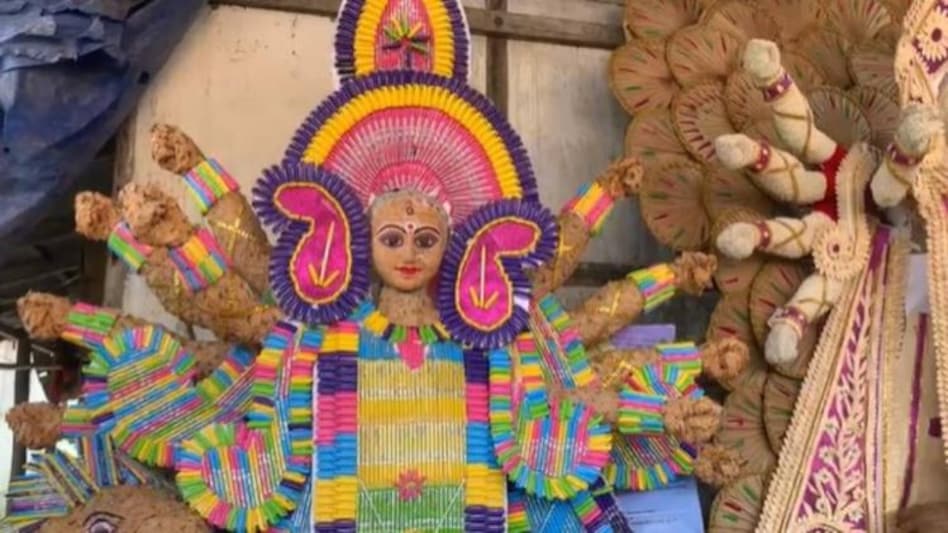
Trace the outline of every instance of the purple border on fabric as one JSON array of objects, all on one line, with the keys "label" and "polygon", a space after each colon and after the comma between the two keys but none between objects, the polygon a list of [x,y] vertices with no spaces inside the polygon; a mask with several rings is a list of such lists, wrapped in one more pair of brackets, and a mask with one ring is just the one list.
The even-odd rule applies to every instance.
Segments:
[{"label": "purple border on fabric", "polygon": [[618,503],[612,490],[605,490],[605,483],[600,479],[589,489],[592,494],[595,502],[602,513],[593,523],[586,526],[587,531],[593,532],[608,531],[604,526],[610,526],[613,533],[633,533],[625,516],[619,508]]},{"label": "purple border on fabric", "polygon": [[[355,76],[355,57],[354,42],[357,24],[361,13],[367,0],[346,0],[340,10],[337,22],[334,43],[335,54],[334,65],[339,79],[344,82]],[[454,41],[454,64],[452,78],[467,82],[469,69],[470,48],[471,44],[467,25],[460,5],[458,0],[441,0],[447,11],[451,24]]]},{"label": "purple border on fabric", "polygon": [[[876,230],[871,242],[871,252],[868,267],[871,271],[877,269],[884,258],[889,248],[888,243],[890,236],[890,229],[885,226],[879,226]],[[889,280],[884,277],[884,281],[888,284]]]},{"label": "purple border on fabric", "polygon": [[330,523],[318,523],[313,526],[313,531],[317,533],[355,533],[357,529],[355,522],[351,520],[340,520]]},{"label": "purple border on fabric", "polygon": [[[869,327],[869,311],[867,300],[871,298],[870,294],[872,284],[863,283],[856,298],[859,302],[856,306],[845,336],[841,364],[837,373],[841,376],[851,375],[853,371],[853,355],[858,349],[857,342],[865,328]],[[882,268],[889,249],[890,229],[881,225],[871,238],[871,251],[868,263],[862,276],[869,278]],[[812,477],[816,471],[825,471],[826,467],[818,449],[827,445],[824,427],[816,437],[817,451],[812,454],[806,467],[806,475]],[[812,487],[808,486],[803,491],[802,497],[794,512],[795,520],[807,516],[807,505],[811,509],[815,508],[817,496]],[[871,473],[867,471],[866,464],[880,464],[879,447],[875,447],[871,452],[864,449],[859,450],[862,457],[860,470],[868,477]],[[865,529],[866,515],[852,520],[852,526],[860,530]],[[876,412],[866,414],[867,419],[878,419],[878,412],[881,402],[876,402],[875,408]],[[881,398],[882,380],[875,385],[877,395]],[[882,276],[883,283],[887,282],[885,269]],[[831,416],[829,410],[819,416]],[[878,475],[874,482],[879,483]]]},{"label": "purple border on fabric", "polygon": [[[524,268],[535,268],[552,258],[556,250],[558,230],[555,217],[539,203],[524,202],[519,200],[500,200],[488,204],[474,212],[454,231],[445,253],[440,272],[441,276],[438,289],[438,308],[443,323],[453,337],[468,345],[484,349],[491,349],[507,345],[527,326],[529,319],[529,309],[520,306],[517,302],[531,302],[532,285],[524,272]],[[456,297],[455,285],[460,273],[463,257],[477,231],[494,220],[507,217],[517,217],[537,224],[542,233],[533,252],[519,259],[502,258],[501,262],[512,286],[513,311],[509,319],[492,331],[484,331],[468,325],[461,316]]]},{"label": "purple border on fabric", "polygon": [[[273,297],[288,317],[310,324],[326,324],[344,319],[367,297],[370,281],[371,255],[368,225],[363,206],[353,191],[338,177],[313,165],[285,163],[266,170],[253,189],[252,204],[260,220],[280,234],[270,258],[269,273]],[[314,306],[305,300],[296,292],[291,275],[292,257],[298,245],[309,227],[306,223],[295,221],[285,216],[274,203],[274,196],[280,186],[289,183],[315,183],[325,189],[341,206],[350,229],[351,239],[350,245],[351,253],[350,278],[348,285],[334,302],[324,305]]]},{"label": "purple border on fabric", "polygon": [[420,85],[445,88],[472,106],[486,118],[502,139],[515,167],[523,195],[522,199],[526,201],[539,202],[538,188],[530,159],[520,137],[498,109],[484,96],[460,80],[446,78],[428,73],[407,71],[390,71],[373,74],[348,81],[323,101],[304,121],[295,133],[284,155],[283,164],[301,163],[306,149],[318,130],[345,105],[364,93],[383,87],[393,87],[409,85]]},{"label": "purple border on fabric", "polygon": [[907,508],[909,501],[913,484],[917,449],[917,442],[921,397],[921,386],[923,359],[925,351],[926,338],[928,326],[928,316],[923,313],[920,317],[913,370],[912,391],[909,432],[909,454],[906,466],[906,474],[899,506],[899,510]]},{"label": "purple border on fabric", "polygon": [[[873,241],[873,251],[870,261],[870,272],[882,268],[882,281],[885,286],[892,282],[889,278],[892,269],[884,268],[883,262],[889,260],[889,255],[891,251],[891,232],[888,226],[878,226]],[[873,420],[880,421],[883,416],[881,412],[884,403],[885,395],[883,380],[877,379],[874,384],[876,401],[872,403],[873,412],[871,415]],[[866,472],[867,477],[873,475],[873,485],[877,487],[883,486],[882,481],[884,471],[879,467]],[[883,451],[881,446],[872,446],[872,452],[873,456],[870,464],[879,465],[883,464],[880,456]],[[881,375],[883,368],[883,356],[879,355],[872,359],[877,375]],[[879,433],[884,424],[876,424],[876,436],[877,442],[885,442],[884,436]],[[864,527],[865,521],[861,524],[857,522],[857,527]],[[868,319],[862,323],[868,327]],[[904,305],[900,301],[897,305]],[[867,464],[864,469],[869,470]]]},{"label": "purple border on fabric", "polygon": [[465,372],[465,381],[469,384],[488,385],[489,381],[489,367],[487,354],[480,350],[464,349],[463,356]]},{"label": "purple border on fabric", "polygon": [[469,506],[465,508],[465,532],[488,533],[503,533],[506,529],[506,511],[501,509],[491,508],[484,506]]},{"label": "purple border on fabric", "polygon": [[358,391],[358,366],[357,359],[349,352],[329,352],[324,354],[320,354],[317,365],[317,376],[319,380],[317,387],[317,393],[322,396],[345,392],[349,393]]}]

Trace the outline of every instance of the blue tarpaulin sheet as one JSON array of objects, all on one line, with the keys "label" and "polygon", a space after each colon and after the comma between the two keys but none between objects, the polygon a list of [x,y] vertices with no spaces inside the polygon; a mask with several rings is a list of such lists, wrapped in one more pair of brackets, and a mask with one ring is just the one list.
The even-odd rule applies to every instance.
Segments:
[{"label": "blue tarpaulin sheet", "polygon": [[0,0],[0,240],[7,241],[36,218],[44,215],[43,207],[66,191],[127,118],[152,77],[161,67],[206,0]]}]

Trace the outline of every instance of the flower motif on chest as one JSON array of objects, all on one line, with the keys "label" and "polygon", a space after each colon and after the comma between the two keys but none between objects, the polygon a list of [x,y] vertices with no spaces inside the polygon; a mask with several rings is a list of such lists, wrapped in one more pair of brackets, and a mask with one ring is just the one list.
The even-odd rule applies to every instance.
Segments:
[{"label": "flower motif on chest", "polygon": [[400,473],[395,485],[398,491],[399,498],[404,501],[411,501],[419,499],[422,494],[423,486],[427,478],[416,470],[412,469]]}]

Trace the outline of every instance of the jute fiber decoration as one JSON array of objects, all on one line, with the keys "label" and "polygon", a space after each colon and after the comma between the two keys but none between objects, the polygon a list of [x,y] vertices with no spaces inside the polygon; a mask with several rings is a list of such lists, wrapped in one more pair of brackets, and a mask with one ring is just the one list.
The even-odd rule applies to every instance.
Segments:
[{"label": "jute fiber decoration", "polygon": [[[112,439],[118,449],[150,466],[173,469],[178,494],[213,527],[233,531],[508,531],[545,523],[597,532],[630,530],[602,473],[611,460],[616,425],[630,444],[622,457],[638,473],[621,476],[638,488],[657,486],[689,472],[695,459],[716,480],[728,475],[736,459],[726,453],[699,454],[720,422],[720,407],[704,396],[695,379],[707,361],[710,376],[735,377],[748,357],[740,344],[673,344],[657,348],[661,360],[610,383],[589,362],[586,350],[681,291],[698,294],[710,287],[717,258],[696,252],[636,271],[602,289],[570,315],[552,295],[576,269],[586,245],[601,229],[617,201],[640,192],[645,166],[636,158],[621,159],[577,192],[556,217],[540,203],[535,176],[522,141],[494,105],[466,83],[470,46],[462,8],[457,0],[346,0],[339,9],[335,64],[340,85],[302,121],[279,162],[265,169],[247,201],[224,163],[206,155],[185,133],[170,125],[155,126],[152,157],[166,170],[182,177],[203,220],[195,226],[158,186],[127,187],[115,204],[101,196],[84,195],[77,223],[89,237],[108,240],[111,250],[148,281],[168,309],[187,322],[208,326],[222,342],[202,344],[183,341],[165,330],[112,310],[36,296],[25,299],[19,311],[34,334],[66,340],[91,350],[80,402],[60,414],[47,406],[20,407],[12,422],[34,410],[45,424],[17,436],[37,440],[93,433]],[[272,248],[263,237],[261,223],[278,235]],[[368,291],[373,274],[380,282],[377,296]],[[687,192],[701,210],[703,195]]]},{"label": "jute fiber decoration", "polygon": [[742,533],[755,530],[767,490],[767,476],[758,474],[743,477],[724,486],[716,498],[711,508],[710,527],[712,531],[725,533]]},{"label": "jute fiber decoration", "polygon": [[27,404],[19,404],[5,414],[5,420],[17,441],[31,449],[40,449],[54,446],[61,436],[61,422],[64,408],[46,403]]},{"label": "jute fiber decoration", "polygon": [[[781,440],[793,399],[777,393],[791,383],[775,375],[763,400],[766,414],[761,417],[770,448],[781,447],[780,465],[771,484],[760,526],[763,531],[806,529],[817,523],[845,529],[874,530],[883,525],[882,497],[863,498],[860,494],[882,494],[885,488],[876,453],[885,446],[876,429],[884,396],[874,385],[885,372],[885,357],[897,350],[902,325],[898,315],[904,246],[889,246],[889,229],[874,224],[865,201],[869,178],[878,166],[879,157],[872,147],[851,143],[870,138],[869,122],[851,97],[833,89],[814,90],[806,97],[780,62],[781,54],[775,44],[752,39],[744,50],[744,68],[775,114],[774,125],[787,150],[741,135],[720,137],[715,144],[720,160],[730,168],[743,169],[773,197],[798,204],[813,203],[813,212],[800,219],[776,218],[754,223],[736,222],[717,235],[717,245],[724,253],[740,259],[758,249],[793,259],[812,254],[817,271],[801,281],[792,296],[766,319],[767,309],[797,286],[790,270],[773,269],[753,284],[755,337],[764,337],[764,353],[771,364],[783,364],[785,372],[799,375],[809,366],[787,436]],[[834,313],[838,330],[825,328],[811,363],[790,370],[786,365],[799,359],[808,330],[855,286],[864,300],[843,300],[856,309],[852,314]],[[853,446],[838,439],[851,438],[858,433],[858,460],[842,451]],[[813,367],[820,357],[849,361],[841,366]],[[733,441],[733,423],[717,436],[717,442]],[[829,435],[827,429],[851,424],[852,430],[830,430],[844,433]],[[734,400],[734,413],[750,413],[751,409],[736,409],[742,402]],[[844,330],[860,338],[846,342]]]},{"label": "jute fiber decoration", "polygon": [[[783,260],[770,260],[753,279],[750,292],[749,313],[753,334],[759,345],[764,344],[770,329],[768,323],[770,318],[776,310],[782,308],[793,296],[796,289],[810,273],[810,269],[798,262]],[[799,379],[804,378],[822,326],[822,321],[806,326],[798,348],[800,355],[795,361],[771,367],[777,372],[792,378]]]},{"label": "jute fiber decoration", "polygon": [[590,405],[608,421],[616,422],[613,438],[614,443],[609,462],[604,471],[605,479],[617,489],[646,490],[659,487],[693,471],[705,482],[718,483],[722,477],[730,477],[737,460],[729,451],[705,444],[720,424],[720,409],[702,395],[694,380],[700,372],[713,379],[739,375],[747,362],[747,348],[738,341],[728,340],[708,343],[699,350],[691,343],[662,344],[652,348],[611,349],[592,355],[593,365],[601,381],[565,393],[566,397]]},{"label": "jute fiber decoration", "polygon": [[[635,56],[626,52],[643,48],[643,43],[666,38],[668,55],[664,66],[656,61],[643,62],[648,73],[668,73],[689,81],[689,85],[668,84],[667,78],[612,72],[612,88],[618,100],[643,105],[634,82],[661,78],[672,101],[648,99],[649,112],[635,113],[627,134],[626,150],[647,162],[648,171],[674,159],[680,166],[687,160],[700,166],[690,174],[701,177],[679,181],[691,188],[674,187],[672,195],[641,195],[643,213],[664,213],[667,224],[649,226],[663,243],[677,247],[692,245],[698,239],[683,239],[708,226],[708,237],[698,247],[715,246],[721,252],[721,266],[715,279],[733,309],[748,309],[747,305],[735,306],[734,294],[744,293],[755,326],[742,329],[740,316],[721,307],[707,335],[738,336],[743,332],[751,352],[751,367],[759,372],[745,373],[743,383],[725,380],[739,392],[763,387],[764,353],[772,366],[771,368],[793,379],[806,375],[822,319],[865,259],[872,227],[839,219],[841,203],[859,213],[865,183],[856,183],[848,193],[836,194],[846,175],[872,172],[878,159],[865,154],[886,148],[899,131],[893,131],[895,85],[892,64],[903,6],[874,1],[827,4],[810,0],[719,1],[705,5],[690,1],[663,2],[661,6],[629,1],[626,21],[633,41],[614,53],[632,63]],[[714,530],[752,531],[756,526],[766,488],[763,478],[757,486],[756,504],[715,506]],[[896,169],[903,184],[888,188],[897,192],[886,205],[897,203],[909,186],[907,167],[919,163],[924,143],[910,135],[901,144],[903,155],[884,165]],[[763,192],[775,201],[805,205],[814,203],[812,212],[801,218],[797,209],[737,213],[731,209],[743,207],[738,199],[753,198],[754,191]],[[751,424],[763,425],[763,395],[752,394],[746,406],[755,413]],[[857,139],[873,145],[845,164],[846,151]],[[676,209],[687,203],[679,199],[703,198],[704,211]],[[823,269],[811,276],[807,262],[800,260],[815,252]],[[726,51],[735,37],[744,53],[736,62]],[[938,83],[914,83],[934,95]],[[766,39],[777,44],[766,52],[755,39]],[[924,70],[906,64],[904,72],[913,76]],[[678,144],[662,133],[674,130],[680,136]],[[744,171],[727,175],[717,170],[723,166]],[[845,226],[845,236],[828,228]],[[689,54],[683,43],[697,43]],[[729,209],[728,190],[736,196]],[[746,180],[747,185],[732,180],[735,175]],[[754,353],[762,355],[755,367]],[[723,32],[729,36],[713,42]]]},{"label": "jute fiber decoration", "polygon": [[864,273],[849,287],[828,321],[802,388],[793,420],[785,438],[779,466],[772,481],[759,526],[763,530],[795,531],[808,529],[808,524],[825,524],[829,527],[860,531],[882,531],[885,526],[883,463],[876,458],[879,450],[885,449],[885,396],[883,380],[899,348],[903,325],[900,314],[904,293],[904,245],[890,245],[892,235],[881,227],[875,233],[872,254]]},{"label": "jute fiber decoration", "polygon": [[646,312],[667,301],[679,291],[691,294],[699,294],[710,287],[717,264],[716,257],[700,253],[684,252],[673,264],[661,264],[632,272],[625,280],[608,283],[585,302],[573,314],[573,321],[585,345],[593,346],[615,334],[624,325],[636,319],[641,313]]},{"label": "jute fiber decoration", "polygon": [[712,486],[720,488],[734,481],[740,476],[744,461],[738,453],[728,448],[715,444],[709,444],[701,447],[699,456],[695,462],[694,467],[695,476]]},{"label": "jute fiber decoration", "polygon": [[732,377],[722,377],[720,384],[729,390],[742,389],[746,383],[761,381],[767,366],[760,348],[754,336],[750,320],[749,307],[749,292],[734,292],[726,295],[720,299],[711,316],[707,332],[709,340],[716,341],[733,340],[741,343],[748,350],[748,362],[743,371]]},{"label": "jute fiber decoration", "polygon": [[774,373],[769,374],[765,385],[763,398],[764,406],[763,418],[768,440],[772,449],[779,455],[783,443],[783,439],[791,420],[801,384],[800,381]]},{"label": "jute fiber decoration", "polygon": [[[133,316],[124,314],[119,310],[100,307],[80,302],[72,304],[65,298],[49,294],[31,292],[17,301],[18,312],[22,323],[31,337],[40,340],[48,341],[63,340],[84,348],[93,349],[100,347],[103,340],[127,328],[146,326],[146,322]],[[221,363],[233,347],[229,344],[218,341],[197,341],[178,338],[182,345],[194,358],[194,368],[195,378],[202,379],[211,374]]]},{"label": "jute fiber decoration", "polygon": [[[819,111],[812,107],[780,61],[780,54],[774,43],[752,39],[745,50],[743,63],[753,82],[759,87],[775,114],[774,124],[791,151],[800,154],[800,158],[743,135],[730,135],[716,138],[715,148],[724,164],[734,169],[744,169],[773,196],[796,203],[815,203],[813,212],[800,219],[779,217],[754,224],[739,222],[726,227],[717,238],[717,246],[727,255],[737,258],[749,256],[756,249],[792,258],[813,254],[818,272],[805,279],[788,304],[773,314],[769,322],[771,329],[765,343],[765,356],[773,364],[787,363],[799,358],[801,340],[808,326],[825,315],[839,295],[844,283],[856,275],[864,263],[868,248],[869,231],[865,217],[864,193],[868,175],[875,169],[876,157],[870,148],[860,144],[847,149],[817,127],[815,117],[828,116],[827,124],[837,130],[841,124],[859,123],[856,107],[848,106],[848,100],[840,96],[833,105],[833,90],[814,94],[814,103],[824,102],[826,109]],[[805,170],[807,164],[819,166],[819,171]]]},{"label": "jute fiber decoration", "polygon": [[223,251],[232,261],[234,270],[242,276],[257,293],[264,293],[268,288],[268,261],[270,253],[270,245],[248,202],[237,190],[237,184],[224,167],[215,160],[206,158],[195,142],[179,129],[170,125],[159,124],[152,128],[152,157],[166,171],[182,176],[196,204],[221,246]]},{"label": "jute fiber decoration", "polygon": [[[937,364],[933,343],[931,316],[926,314],[910,314],[906,319],[905,331],[898,365],[893,365],[886,391],[885,433],[887,458],[885,465],[886,492],[893,496],[886,499],[887,518],[902,518],[912,507],[936,501],[944,508],[944,487],[948,486],[948,470],[944,465],[943,441],[939,433],[940,428]],[[886,525],[891,529],[891,522]]]},{"label": "jute fiber decoration", "polygon": [[[724,292],[752,290],[750,285],[770,253],[796,260],[810,254],[812,241],[832,220],[836,206],[823,175],[836,175],[842,152],[824,168],[809,164],[825,161],[838,143],[847,146],[853,140],[867,140],[881,150],[892,138],[895,88],[892,60],[903,8],[875,0],[827,5],[811,0],[701,1],[677,0],[657,3],[628,2],[626,21],[631,41],[614,52],[610,80],[615,97],[633,114],[626,138],[626,153],[641,158],[650,174],[670,165],[689,169],[685,179],[649,195],[649,173],[640,200],[650,229],[662,243],[678,248],[699,249],[713,246],[724,255],[716,282]],[[799,377],[805,372],[809,341],[781,354],[775,337],[771,351],[778,366]],[[761,192],[780,202],[815,204],[813,213],[803,218],[778,215],[791,213],[777,208]],[[803,325],[808,337],[819,332],[819,320],[809,320],[816,307],[786,318]],[[759,54],[748,62],[747,49],[757,47],[760,39],[775,42],[781,51],[778,55]],[[818,294],[828,288],[830,300],[838,294],[837,287],[810,282],[803,292]],[[758,216],[743,215],[735,220],[732,208],[761,210]],[[798,116],[805,107],[811,115],[810,121],[785,118]],[[789,75],[770,87],[780,70]],[[796,334],[778,334],[787,337],[786,348]],[[665,62],[657,52],[665,47]],[[724,167],[749,170],[735,173]],[[764,138],[766,143],[744,142]],[[768,79],[754,79],[754,72]]]},{"label": "jute fiber decoration", "polygon": [[[886,152],[884,164],[873,178],[872,187],[873,196],[881,204],[887,206],[897,205],[909,192],[913,195],[924,220],[927,239],[929,296],[935,357],[937,362],[938,392],[941,420],[948,418],[948,335],[943,322],[948,303],[946,284],[945,263],[948,225],[945,221],[943,199],[948,191],[945,168],[945,94],[942,90],[945,68],[945,46],[934,37],[944,30],[945,4],[935,1],[921,1],[913,4],[906,15],[903,34],[898,44],[895,64],[896,78],[903,115],[893,142]],[[945,439],[945,452],[948,459],[948,439]]]},{"label": "jute fiber decoration", "polygon": [[582,257],[583,252],[593,236],[593,232],[599,230],[612,211],[614,201],[639,193],[644,173],[644,166],[638,158],[630,157],[614,162],[590,184],[583,184],[576,197],[564,206],[559,216],[559,240],[556,253],[553,260],[527,273],[532,280],[535,298],[542,299],[556,287],[562,286],[575,271]]},{"label": "jute fiber decoration", "polygon": [[742,475],[758,474],[769,475],[776,464],[777,458],[768,441],[763,414],[763,402],[764,380],[756,380],[731,393],[725,401],[721,431],[715,437],[714,442],[729,449],[736,450],[744,461],[741,471]]},{"label": "jute fiber decoration", "polygon": [[[185,322],[206,327],[224,340],[258,344],[268,329],[279,317],[278,310],[261,302],[261,297],[233,268],[233,262],[213,233],[206,228],[192,226],[170,196],[155,186],[132,184],[122,191],[120,205],[116,206],[106,198],[83,192],[77,197],[76,230],[90,238],[106,240],[111,252],[144,278],[165,309]],[[104,231],[103,223],[107,221],[114,224],[108,232]]]}]

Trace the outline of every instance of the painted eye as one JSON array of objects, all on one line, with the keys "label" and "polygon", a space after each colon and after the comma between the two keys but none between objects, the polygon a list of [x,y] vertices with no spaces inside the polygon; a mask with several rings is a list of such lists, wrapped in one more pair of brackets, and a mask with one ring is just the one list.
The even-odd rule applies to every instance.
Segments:
[{"label": "painted eye", "polygon": [[119,526],[123,519],[121,517],[105,512],[99,512],[91,515],[87,518],[84,524],[86,533],[113,533],[119,531]]},{"label": "painted eye", "polygon": [[421,249],[428,249],[432,248],[437,245],[439,241],[439,237],[433,233],[428,232],[417,234],[414,239],[415,246]]},{"label": "painted eye", "polygon": [[390,231],[381,234],[378,239],[381,244],[387,247],[392,248],[396,248],[401,247],[404,243],[404,236],[402,233],[395,231]]}]

